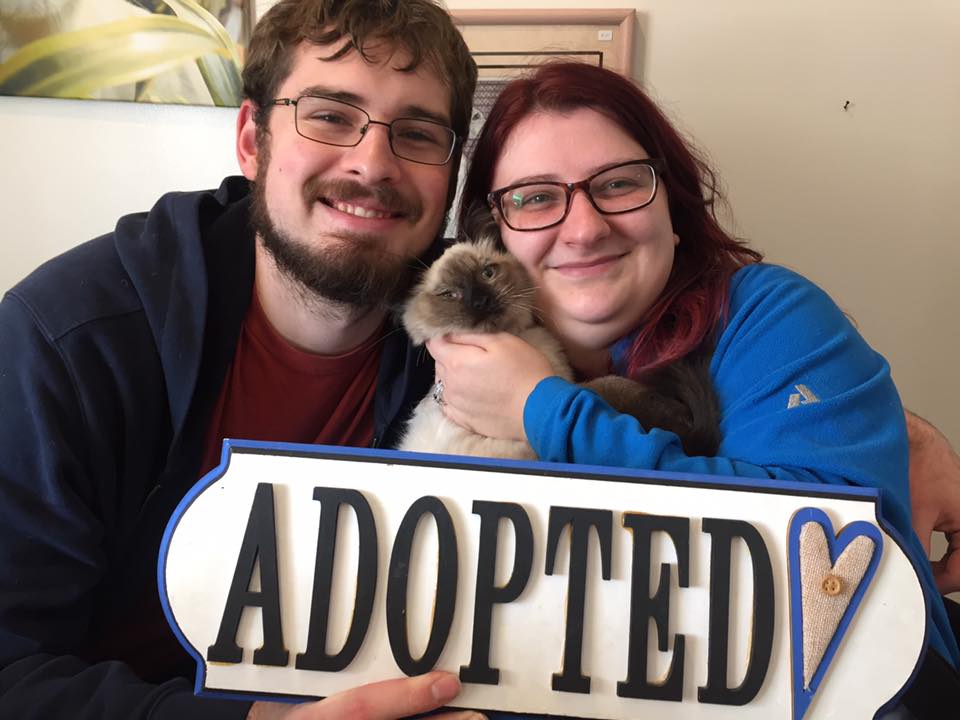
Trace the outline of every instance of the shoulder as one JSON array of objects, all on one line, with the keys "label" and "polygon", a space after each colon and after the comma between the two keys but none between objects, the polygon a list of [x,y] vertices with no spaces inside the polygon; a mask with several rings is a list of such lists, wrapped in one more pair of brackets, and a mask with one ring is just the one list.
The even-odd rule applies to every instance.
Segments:
[{"label": "shoulder", "polygon": [[870,384],[890,390],[884,397],[885,402],[894,396],[885,359],[870,347],[851,321],[824,290],[808,279],[789,269],[773,265],[758,264],[738,270],[731,282],[728,316],[717,343],[711,369],[716,382],[737,397],[746,397],[754,393],[770,393],[785,407],[802,386],[820,397],[839,397],[852,387]]},{"label": "shoulder", "polygon": [[743,267],[736,272],[731,279],[730,290],[731,308],[764,297],[783,297],[796,294],[827,297],[825,292],[814,283],[799,273],[782,266],[764,263],[755,263]]},{"label": "shoulder", "polygon": [[726,332],[760,325],[786,327],[802,324],[816,324],[822,331],[831,328],[836,331],[855,331],[846,315],[826,292],[812,281],[792,270],[781,266],[762,263],[757,263],[742,268],[735,273],[730,283],[728,317]]},{"label": "shoulder", "polygon": [[113,232],[83,243],[44,263],[9,291],[3,301],[3,312],[13,312],[12,305],[22,306],[48,339],[52,343],[79,327],[91,322],[140,312],[158,287],[169,293],[171,275],[182,271],[186,265],[203,266],[203,227],[211,224],[229,207],[243,200],[247,193],[245,181],[228,177],[217,191],[179,192],[163,195],[150,211],[122,216]]},{"label": "shoulder", "polygon": [[114,237],[112,233],[84,243],[44,263],[9,291],[1,304],[5,313],[9,313],[15,305],[21,306],[39,327],[49,341],[55,341],[78,326],[107,315],[124,314],[138,310],[140,303],[119,260],[115,246]]}]

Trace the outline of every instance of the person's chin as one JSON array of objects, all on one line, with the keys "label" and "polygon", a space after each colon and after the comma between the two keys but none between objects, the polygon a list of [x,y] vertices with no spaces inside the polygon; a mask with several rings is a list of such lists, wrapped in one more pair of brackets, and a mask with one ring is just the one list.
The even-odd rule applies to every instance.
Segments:
[{"label": "person's chin", "polygon": [[553,298],[555,307],[564,308],[571,316],[591,321],[612,317],[623,304],[622,294],[614,284],[598,280],[593,282],[586,280],[579,280],[571,283],[555,283],[550,294]]}]

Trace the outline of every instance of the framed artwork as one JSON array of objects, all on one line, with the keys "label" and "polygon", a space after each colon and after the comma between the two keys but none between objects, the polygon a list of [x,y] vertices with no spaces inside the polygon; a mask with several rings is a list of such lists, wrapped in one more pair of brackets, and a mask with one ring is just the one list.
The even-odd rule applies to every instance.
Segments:
[{"label": "framed artwork", "polygon": [[478,64],[481,79],[508,79],[521,73],[530,66],[553,58],[576,59],[610,68],[628,76],[632,74],[635,41],[636,11],[632,9],[571,9],[559,10],[492,9],[488,10],[450,10]]},{"label": "framed artwork", "polygon": [[241,70],[245,47],[254,23],[255,0],[4,0],[0,16],[0,94],[7,95],[229,106],[238,106],[241,99]]},{"label": "framed artwork", "polygon": [[[637,13],[634,9],[490,9],[486,10],[450,10],[452,15],[478,65],[479,77],[474,99],[469,135],[464,144],[457,197],[472,156],[477,137],[489,111],[505,85],[536,65],[553,60],[575,60],[609,68],[632,78],[635,65]],[[448,236],[454,234],[457,217],[451,216],[447,229]]]}]

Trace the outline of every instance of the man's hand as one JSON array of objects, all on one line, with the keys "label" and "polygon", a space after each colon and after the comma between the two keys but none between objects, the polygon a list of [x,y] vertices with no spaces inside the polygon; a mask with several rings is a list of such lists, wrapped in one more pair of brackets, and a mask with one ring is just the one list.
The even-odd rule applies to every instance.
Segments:
[{"label": "man's hand", "polygon": [[928,554],[933,530],[943,532],[948,542],[948,548],[943,558],[931,562],[938,588],[943,595],[960,590],[960,459],[947,440],[935,427],[908,411],[906,415],[910,449],[909,476],[913,527]]},{"label": "man's hand", "polygon": [[[453,673],[435,671],[421,676],[378,682],[350,689],[330,696],[321,701],[296,704],[255,702],[247,716],[247,720],[393,720],[431,711],[441,707],[452,701],[460,693],[460,682]],[[435,716],[434,720],[483,720],[484,716],[472,711],[450,712]]]}]

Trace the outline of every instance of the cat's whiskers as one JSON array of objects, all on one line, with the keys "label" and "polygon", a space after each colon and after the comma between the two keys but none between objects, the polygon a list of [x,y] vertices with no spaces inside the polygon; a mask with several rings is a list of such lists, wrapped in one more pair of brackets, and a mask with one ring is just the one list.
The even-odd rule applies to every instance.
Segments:
[{"label": "cat's whiskers", "polygon": [[532,304],[533,293],[524,289],[518,290],[509,287],[505,292],[502,293],[501,298],[504,302],[512,303],[521,302],[529,302]]},{"label": "cat's whiskers", "polygon": [[521,309],[526,311],[537,321],[541,324],[543,324],[544,320],[543,316],[539,308],[534,305],[520,304],[515,304],[515,307],[519,307]]},{"label": "cat's whiskers", "polygon": [[375,345],[383,342],[390,336],[398,332],[404,331],[403,330],[402,326],[398,326],[393,328],[389,330],[380,337],[375,340],[374,343]]},{"label": "cat's whiskers", "polygon": [[424,262],[420,257],[414,256],[416,257],[408,258],[410,260],[415,261],[416,264],[411,263],[408,266],[414,269],[423,270],[429,269],[429,265]]},{"label": "cat's whiskers", "polygon": [[423,363],[426,357],[427,351],[426,345],[422,345],[417,355],[417,366]]}]

